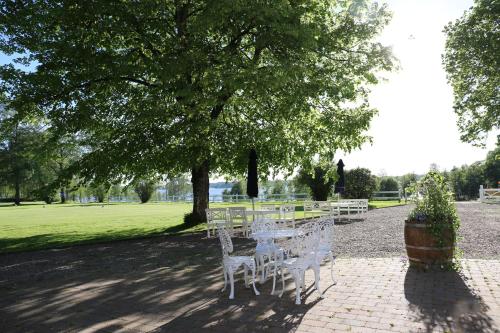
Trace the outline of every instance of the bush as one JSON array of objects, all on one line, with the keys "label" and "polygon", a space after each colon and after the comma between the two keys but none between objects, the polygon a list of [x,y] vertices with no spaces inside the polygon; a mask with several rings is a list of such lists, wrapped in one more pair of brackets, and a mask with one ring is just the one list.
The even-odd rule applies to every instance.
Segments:
[{"label": "bush", "polygon": [[442,175],[435,171],[431,171],[420,180],[412,186],[411,190],[415,195],[415,202],[416,206],[409,214],[408,219],[414,221],[427,221],[436,224],[451,224],[458,228],[459,220],[453,200],[453,194],[449,189],[448,185]]},{"label": "bush", "polygon": [[331,163],[320,163],[313,167],[314,172],[313,176],[305,170],[301,169],[296,180],[300,184],[306,185],[309,187],[313,200],[320,201],[326,201],[331,193],[336,179],[330,175],[337,171],[335,171],[334,165]]},{"label": "bush", "polygon": [[106,186],[102,184],[92,184],[90,187],[90,192],[95,198],[99,203],[103,203],[107,195],[108,190]]},{"label": "bush", "polygon": [[156,183],[152,181],[144,180],[140,180],[136,182],[134,186],[134,190],[139,197],[141,203],[145,203],[149,201],[153,193],[156,188]]},{"label": "bush", "polygon": [[397,181],[397,180],[392,177],[386,177],[388,178],[383,178],[380,182],[380,191],[398,191],[399,189],[399,185]]},{"label": "bush", "polygon": [[237,181],[237,182],[233,184],[229,193],[231,195],[242,195],[244,194],[243,191],[242,183],[239,181]]},{"label": "bush", "polygon": [[370,170],[363,168],[358,168],[354,169],[345,171],[345,190],[344,195],[346,198],[357,199],[369,199],[372,195],[376,188],[376,183],[375,176],[371,174]]},{"label": "bush", "polygon": [[206,222],[206,216],[199,216],[199,215],[192,212],[188,213],[187,212],[184,216],[183,221],[187,226],[194,226],[204,222]]}]

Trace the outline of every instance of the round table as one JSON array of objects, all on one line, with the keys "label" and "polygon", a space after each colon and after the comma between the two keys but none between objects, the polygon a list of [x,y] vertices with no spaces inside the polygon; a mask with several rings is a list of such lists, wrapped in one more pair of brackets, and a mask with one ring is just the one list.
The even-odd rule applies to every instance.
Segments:
[{"label": "round table", "polygon": [[[282,238],[289,238],[294,237],[299,234],[297,229],[278,229],[270,231],[261,231],[253,233],[250,235],[253,239],[258,240],[264,242],[268,242],[275,239]],[[261,262],[262,270],[260,280],[260,284],[264,283],[266,278],[264,275],[264,269],[263,262]]]},{"label": "round table", "polygon": [[271,239],[286,238],[297,236],[298,232],[297,229],[276,229],[278,230],[268,231],[263,231],[252,233],[250,236],[254,239],[267,240]]}]

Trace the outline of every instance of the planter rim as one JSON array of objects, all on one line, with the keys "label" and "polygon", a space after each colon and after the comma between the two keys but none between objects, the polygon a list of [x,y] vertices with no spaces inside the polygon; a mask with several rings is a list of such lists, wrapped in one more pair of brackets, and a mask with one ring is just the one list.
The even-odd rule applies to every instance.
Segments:
[{"label": "planter rim", "polygon": [[441,222],[437,223],[430,221],[425,220],[423,221],[419,221],[415,220],[405,219],[405,224],[415,224],[424,225],[439,224],[450,225],[451,227],[452,223],[450,222]]}]

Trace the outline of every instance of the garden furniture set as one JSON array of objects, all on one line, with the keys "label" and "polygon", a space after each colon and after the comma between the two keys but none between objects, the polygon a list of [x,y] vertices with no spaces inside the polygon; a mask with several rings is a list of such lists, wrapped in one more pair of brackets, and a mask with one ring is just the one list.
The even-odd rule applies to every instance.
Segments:
[{"label": "garden furniture set", "polygon": [[262,204],[260,210],[250,210],[245,207],[212,208],[206,210],[207,222],[207,237],[209,238],[214,235],[218,225],[224,225],[232,237],[235,231],[235,227],[241,227],[241,231],[244,237],[249,237],[249,223],[257,219],[269,218],[273,218],[277,217],[281,223],[295,227],[295,205],[291,204],[283,204],[279,205],[269,204]]},{"label": "garden furniture set", "polygon": [[[229,217],[222,223],[222,219],[214,220],[222,217],[222,210],[218,209],[214,215],[209,208],[206,214],[217,230],[222,247],[223,261],[224,285],[223,292],[226,288],[228,280],[231,288],[229,298],[234,299],[234,274],[241,266],[244,271],[245,286],[249,288],[248,277],[248,271],[252,272],[252,284],[255,294],[260,295],[254,283],[258,277],[261,284],[272,276],[273,284],[271,294],[275,293],[277,279],[281,276],[282,288],[279,297],[283,294],[285,286],[285,272],[289,273],[295,282],[296,294],[295,304],[300,304],[300,293],[305,287],[305,272],[309,269],[313,270],[315,278],[315,288],[323,298],[320,288],[320,266],[323,261],[329,260],[331,264],[331,276],[334,281],[333,270],[334,257],[332,252],[334,223],[333,215],[326,215],[297,227],[285,217],[275,208],[267,210],[279,215],[279,218],[272,218],[267,215],[254,215],[255,220],[246,220],[246,227],[242,228],[244,237],[249,237],[256,241],[255,256],[232,256],[233,248],[231,237],[234,233],[231,209],[225,212]],[[241,216],[241,210],[238,210],[239,216]]]}]

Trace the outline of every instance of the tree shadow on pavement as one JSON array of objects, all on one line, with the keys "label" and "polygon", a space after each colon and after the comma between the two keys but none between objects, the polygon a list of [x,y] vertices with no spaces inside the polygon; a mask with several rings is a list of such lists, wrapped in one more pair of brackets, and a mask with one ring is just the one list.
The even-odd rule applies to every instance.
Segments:
[{"label": "tree shadow on pavement", "polygon": [[424,271],[409,267],[405,277],[404,288],[405,297],[410,304],[409,306],[415,316],[415,320],[425,325],[426,332],[435,332],[436,330],[448,332],[500,332],[493,327],[493,319],[487,314],[488,307],[481,298],[465,284],[464,279],[458,272],[452,271],[440,271],[436,270]]},{"label": "tree shadow on pavement", "polygon": [[[140,331],[186,332],[201,329],[248,331],[273,329],[288,331],[298,325],[307,311],[319,301],[317,293],[311,288],[303,293],[303,305],[295,306],[291,280],[282,299],[270,294],[272,283],[256,284],[262,295],[254,296],[253,289],[245,289],[242,274],[235,276],[235,300],[228,300],[229,291],[221,292],[223,281],[220,244],[217,238],[208,239],[197,235],[184,235],[153,238],[133,241],[15,254],[0,255],[0,332],[35,332],[80,331],[108,332],[121,330]],[[234,239],[235,255],[249,254],[254,250],[255,244],[249,239]]]}]

